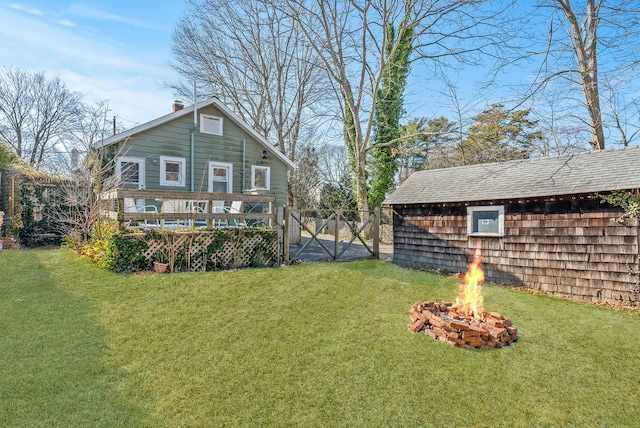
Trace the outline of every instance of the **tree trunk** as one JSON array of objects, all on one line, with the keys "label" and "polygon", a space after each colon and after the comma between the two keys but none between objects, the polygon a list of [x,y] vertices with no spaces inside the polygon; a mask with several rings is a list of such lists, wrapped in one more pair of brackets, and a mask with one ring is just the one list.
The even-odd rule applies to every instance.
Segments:
[{"label": "tree trunk", "polygon": [[588,0],[587,21],[583,31],[571,7],[569,0],[558,0],[571,28],[571,37],[578,62],[586,106],[589,112],[591,131],[590,144],[593,150],[605,149],[605,143],[600,102],[598,83],[597,50],[597,29],[599,22],[599,5],[596,6],[594,0]]}]

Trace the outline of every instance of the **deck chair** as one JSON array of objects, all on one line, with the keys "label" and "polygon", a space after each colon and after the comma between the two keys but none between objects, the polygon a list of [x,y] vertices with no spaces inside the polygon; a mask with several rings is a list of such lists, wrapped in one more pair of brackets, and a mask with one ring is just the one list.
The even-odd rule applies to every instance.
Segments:
[{"label": "deck chair", "polygon": [[[208,205],[208,201],[203,201],[193,200],[185,202],[185,206],[188,212],[196,215],[200,213],[207,213]],[[194,221],[194,227],[206,227],[206,220],[196,218]]]},{"label": "deck chair", "polygon": [[[227,208],[227,211],[232,214],[243,214],[243,201],[233,201],[230,207]],[[231,219],[229,227],[247,228],[247,224],[245,219]]]},{"label": "deck chair", "polygon": [[181,215],[177,215],[175,219],[167,220],[162,220],[162,228],[171,228],[175,229],[180,228],[187,228],[191,227],[191,220],[187,219],[191,213],[185,201],[181,200],[163,200],[161,208],[161,213],[170,213],[183,214]]},{"label": "deck chair", "polygon": [[[224,205],[224,201],[212,201],[212,213],[216,213],[220,214],[228,212],[227,211]],[[227,219],[214,219],[213,222],[213,226],[216,227],[228,227],[229,223]]]},{"label": "deck chair", "polygon": [[[131,213],[158,212],[155,205],[145,205],[145,199],[140,199],[134,200],[134,198],[124,198],[123,205],[124,203],[124,213]],[[144,220],[142,225],[139,224],[131,227],[138,228],[151,228],[159,226],[157,220]]]}]

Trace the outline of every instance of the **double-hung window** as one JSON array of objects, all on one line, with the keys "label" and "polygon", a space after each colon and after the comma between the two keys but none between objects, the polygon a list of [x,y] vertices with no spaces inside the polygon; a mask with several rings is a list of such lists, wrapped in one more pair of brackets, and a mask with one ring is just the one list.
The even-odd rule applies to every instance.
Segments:
[{"label": "double-hung window", "polygon": [[160,185],[165,186],[185,186],[185,169],[186,163],[185,158],[172,157],[164,156],[160,156]]},{"label": "double-hung window", "polygon": [[118,187],[126,189],[144,189],[145,181],[145,163],[144,158],[126,157],[121,157],[117,159],[116,166],[116,175],[118,182]]},{"label": "double-hung window", "polygon": [[504,206],[473,206],[471,207],[467,207],[467,222],[468,234],[471,236],[485,236],[489,237],[493,236],[497,237],[504,236]]},{"label": "double-hung window", "polygon": [[209,162],[209,186],[208,191],[218,193],[232,193],[233,189],[232,183],[233,171],[233,166],[231,163],[215,162]]},{"label": "double-hung window", "polygon": [[251,170],[251,188],[258,190],[270,190],[270,167],[256,165],[252,165]]}]

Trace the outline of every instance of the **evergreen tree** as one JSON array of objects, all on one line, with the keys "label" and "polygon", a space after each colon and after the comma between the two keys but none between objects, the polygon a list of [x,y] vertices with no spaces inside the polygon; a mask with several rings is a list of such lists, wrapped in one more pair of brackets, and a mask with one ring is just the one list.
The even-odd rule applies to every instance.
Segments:
[{"label": "evergreen tree", "polygon": [[537,122],[528,119],[529,110],[506,111],[503,104],[493,104],[489,108],[473,118],[475,122],[467,131],[467,137],[461,141],[457,148],[457,165],[466,165],[496,162],[526,158],[531,154],[535,142],[542,139],[544,135],[537,129]]}]

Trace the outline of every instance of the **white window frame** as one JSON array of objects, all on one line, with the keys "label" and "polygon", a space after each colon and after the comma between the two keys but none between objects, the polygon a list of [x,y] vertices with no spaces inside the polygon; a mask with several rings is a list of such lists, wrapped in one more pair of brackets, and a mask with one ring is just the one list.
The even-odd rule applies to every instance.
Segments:
[{"label": "white window frame", "polygon": [[[251,189],[258,190],[270,190],[270,167],[266,166],[258,165],[251,165]],[[256,170],[260,169],[265,170],[265,187],[258,187],[256,184]]]},{"label": "white window frame", "polygon": [[[219,116],[212,115],[206,114],[200,114],[200,132],[202,133],[214,135],[223,136],[223,118]],[[211,130],[206,126],[209,121],[219,121],[219,128],[217,132],[215,130]]]},{"label": "white window frame", "polygon": [[[160,156],[160,186],[185,187],[185,180],[186,160],[185,158],[165,156]],[[174,163],[178,163],[179,165],[178,180],[176,181],[166,179],[166,166],[167,162]]]},{"label": "white window frame", "polygon": [[214,161],[209,161],[208,173],[209,177],[208,182],[208,191],[213,192],[213,181],[214,176],[213,171],[214,168],[227,168],[228,175],[227,188],[227,193],[233,193],[233,164],[231,163],[220,162]]},{"label": "white window frame", "polygon": [[138,189],[144,189],[145,185],[145,158],[123,156],[118,158],[116,164],[116,175],[119,186],[122,182],[122,163],[138,163],[139,173]]},{"label": "white window frame", "polygon": [[[467,231],[469,236],[500,237],[504,236],[504,208],[503,204],[498,206],[471,206],[467,207]],[[474,224],[473,219],[473,214],[476,212],[495,212],[498,212],[498,233],[477,232],[473,232],[473,228]]]}]

